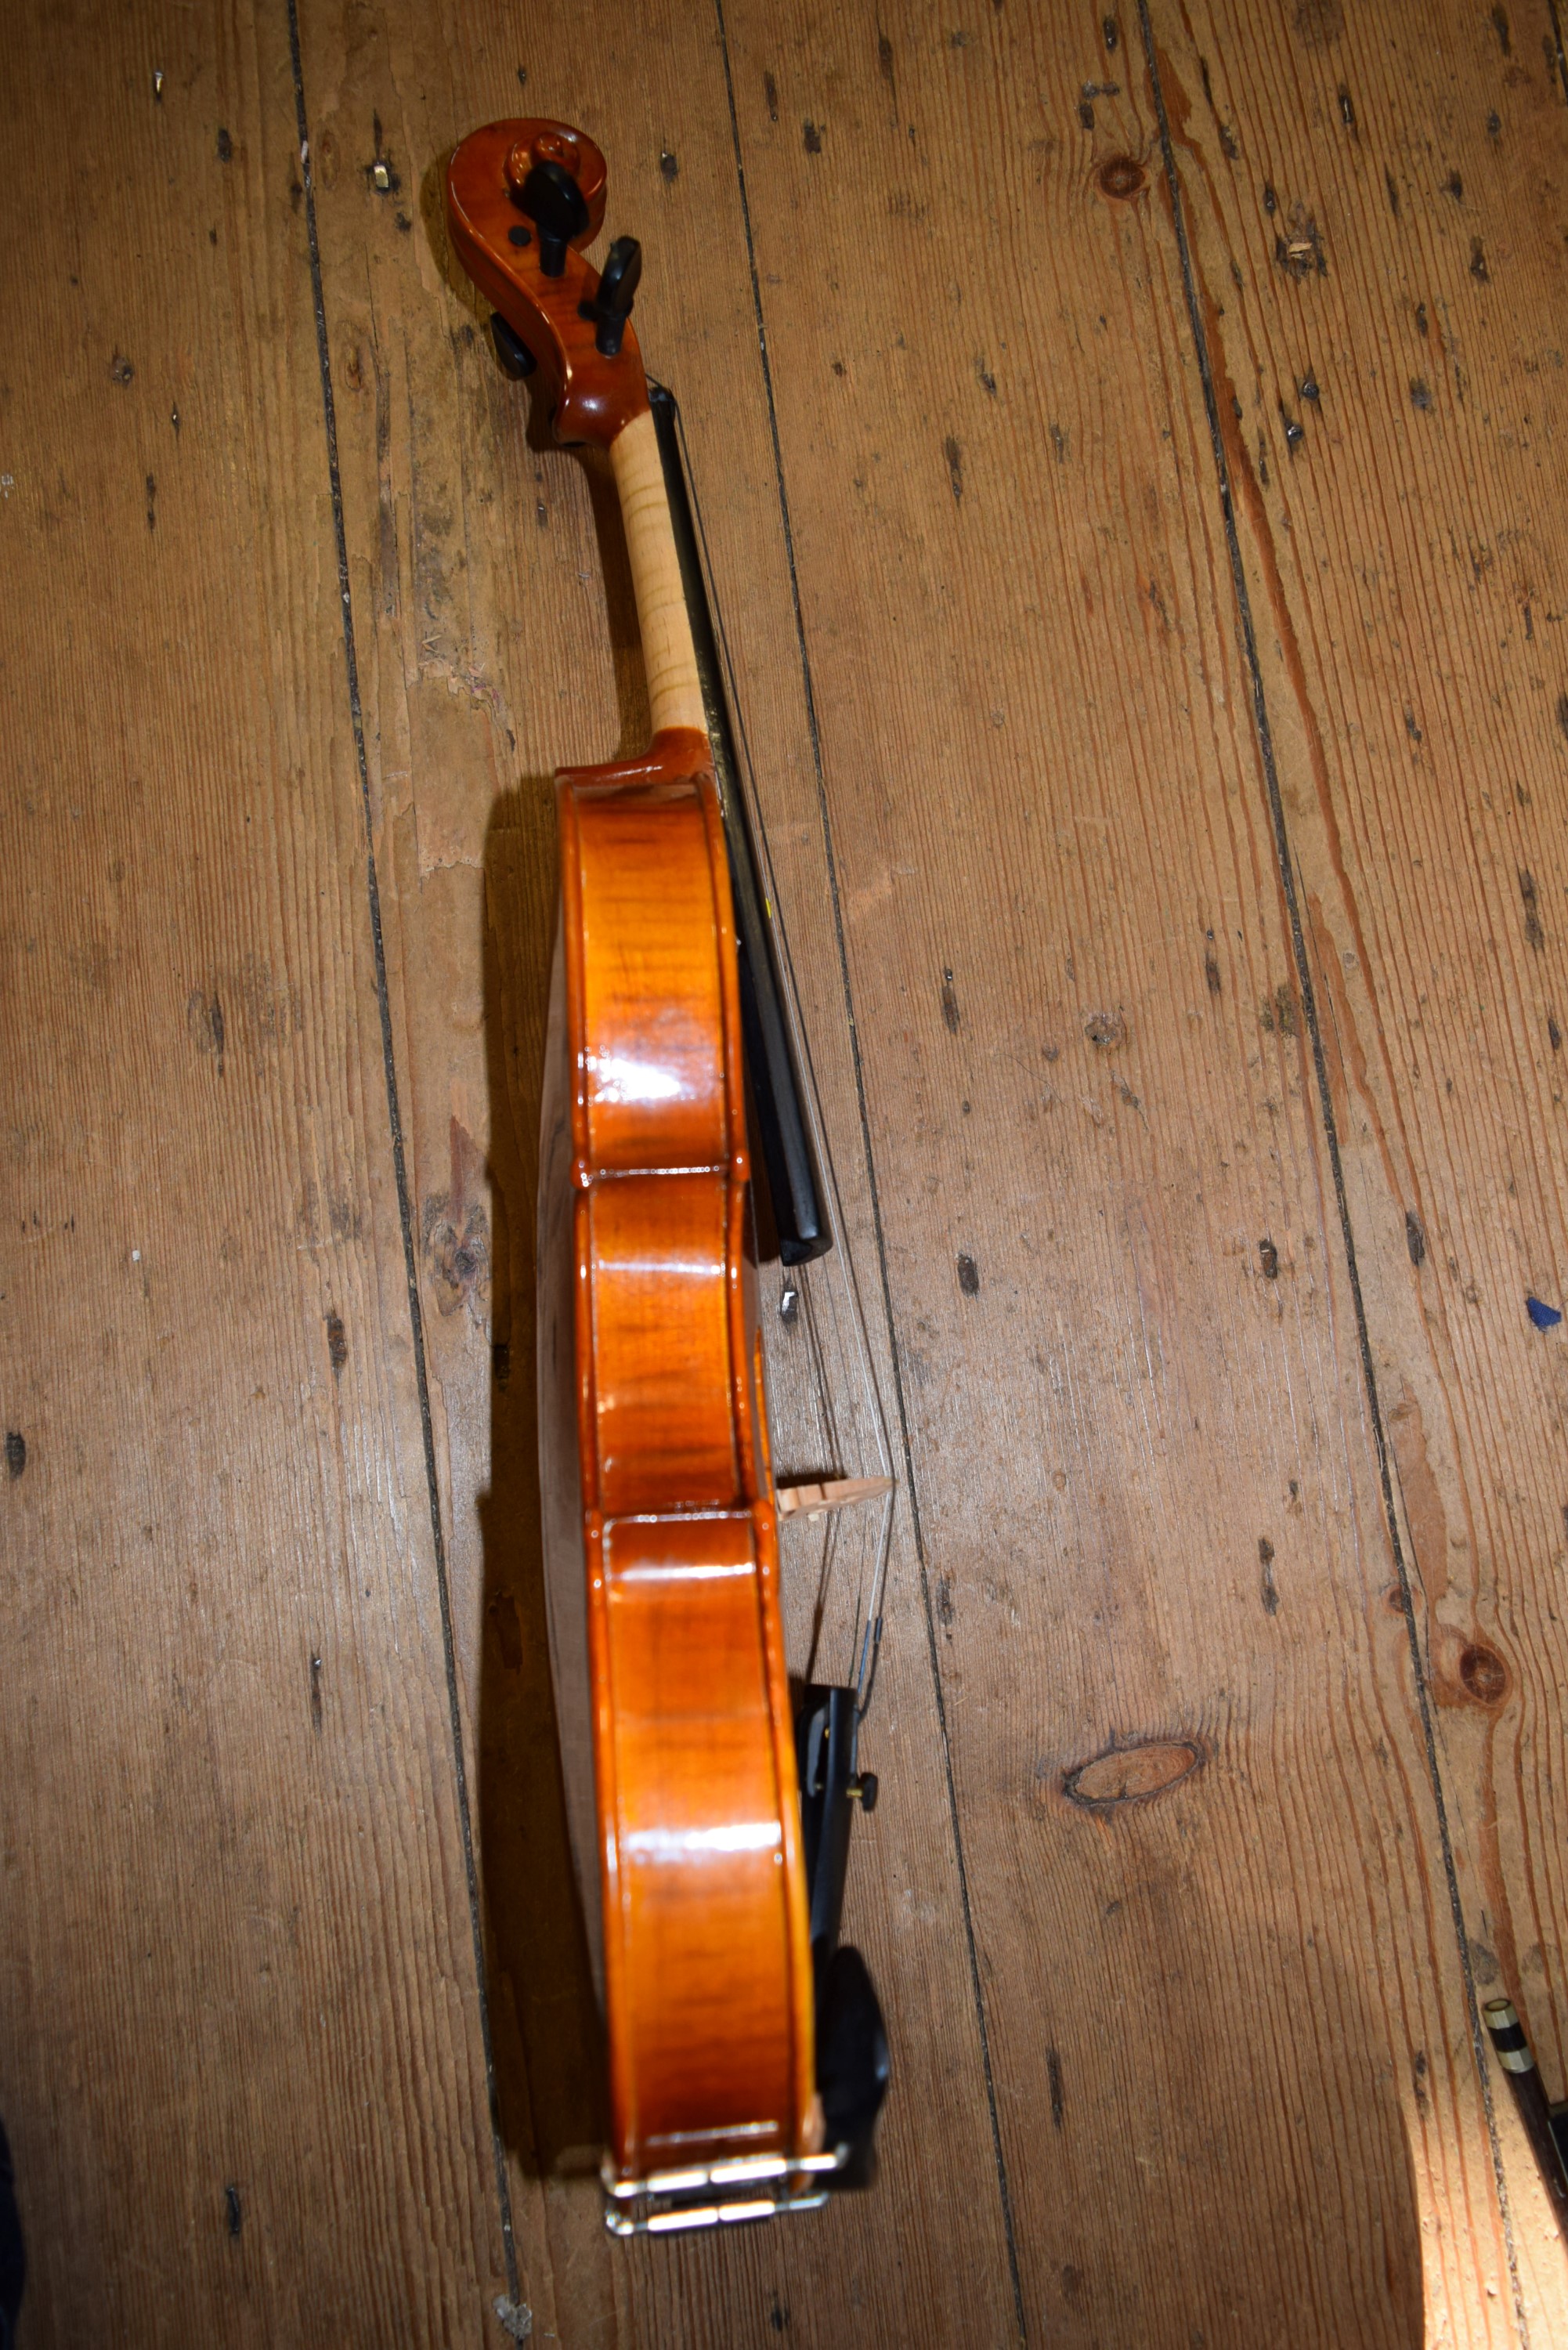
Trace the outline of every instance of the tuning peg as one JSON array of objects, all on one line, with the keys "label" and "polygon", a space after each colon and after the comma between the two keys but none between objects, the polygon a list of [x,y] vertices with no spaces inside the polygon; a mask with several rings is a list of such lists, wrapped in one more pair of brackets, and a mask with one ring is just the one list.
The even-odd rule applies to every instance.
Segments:
[{"label": "tuning peg", "polygon": [[535,224],[539,239],[539,261],[542,274],[550,278],[563,275],[567,248],[589,225],[588,207],[575,177],[558,161],[545,160],[534,162],[515,199],[522,212]]},{"label": "tuning peg", "polygon": [[491,329],[498,359],[504,372],[514,380],[523,380],[535,371],[536,361],[532,352],[512,327],[499,313],[491,317]]},{"label": "tuning peg", "polygon": [[597,322],[596,348],[606,358],[618,356],[640,277],[642,265],[641,248],[637,239],[628,236],[615,240],[607,256],[595,299],[580,306],[580,316]]}]

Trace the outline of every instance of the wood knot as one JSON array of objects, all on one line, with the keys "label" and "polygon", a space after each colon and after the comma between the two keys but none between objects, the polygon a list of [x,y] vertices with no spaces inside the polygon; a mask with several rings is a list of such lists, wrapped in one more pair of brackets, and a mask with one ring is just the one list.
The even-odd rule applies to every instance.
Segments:
[{"label": "wood knot", "polygon": [[1146,175],[1143,166],[1131,155],[1120,155],[1110,158],[1100,168],[1096,176],[1101,193],[1113,200],[1127,201],[1140,193],[1146,185]]},{"label": "wood knot", "polygon": [[1501,1702],[1509,1689],[1509,1674],[1503,1660],[1491,1649],[1477,1643],[1465,1647],[1459,1662],[1459,1676],[1467,1692],[1478,1703],[1490,1706]]},{"label": "wood knot", "polygon": [[464,1209],[462,1199],[441,1194],[427,1202],[424,1217],[426,1264],[439,1313],[445,1317],[467,1304],[477,1320],[489,1299],[491,1273],[488,1218],[479,1202]]},{"label": "wood knot", "polygon": [[1158,1796],[1179,1783],[1200,1766],[1205,1758],[1201,1745],[1195,1739],[1151,1740],[1111,1749],[1067,1771],[1062,1782],[1064,1796],[1081,1807],[1100,1810]]}]

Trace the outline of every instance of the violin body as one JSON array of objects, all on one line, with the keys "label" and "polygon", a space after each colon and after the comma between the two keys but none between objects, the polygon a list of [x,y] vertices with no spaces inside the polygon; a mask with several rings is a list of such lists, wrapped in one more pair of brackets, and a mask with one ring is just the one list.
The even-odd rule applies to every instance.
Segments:
[{"label": "violin body", "polygon": [[618,2183],[664,2171],[819,2152],[813,2063],[811,1967],[750,1237],[749,1177],[729,874],[706,737],[677,728],[657,735],[646,759],[620,767],[567,770],[558,777],[567,1061],[570,1075],[576,1390],[602,1901],[603,1960]]},{"label": "violin body", "polygon": [[584,1900],[607,2023],[611,2115],[607,2220],[620,2232],[752,2218],[815,2201],[845,2150],[825,2147],[815,2042],[815,1985],[800,1799],[778,1594],[778,1548],[758,1327],[736,922],[724,818],[646,380],[631,328],[613,308],[612,265],[627,276],[625,240],[597,276],[580,254],[603,218],[604,163],[592,143],[560,123],[496,123],[462,142],[448,169],[448,221],[462,264],[497,307],[496,346],[516,372],[542,369],[559,440],[598,442],[611,454],[630,559],[655,731],[643,758],[557,775],[561,890],[556,1085],[546,1092],[541,1197],[541,1442],[554,1672]]}]

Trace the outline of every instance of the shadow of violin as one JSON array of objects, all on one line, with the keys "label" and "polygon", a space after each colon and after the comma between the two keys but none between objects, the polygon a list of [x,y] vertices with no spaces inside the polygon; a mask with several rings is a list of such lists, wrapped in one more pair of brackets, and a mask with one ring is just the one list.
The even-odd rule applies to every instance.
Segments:
[{"label": "shadow of violin", "polygon": [[[484,1893],[484,1932],[497,2112],[507,2146],[524,2168],[541,2178],[596,2169],[607,2130],[605,2043],[570,1847],[552,1681],[541,1535],[535,1337],[535,1244],[542,1077],[557,896],[557,842],[553,777],[534,774],[497,796],[486,827],[482,953],[493,1224],[490,1489],[478,1499],[483,1560],[476,1816]],[[587,482],[605,588],[621,742],[604,756],[626,757],[648,737],[648,708],[632,586],[608,464],[587,454],[578,461]],[[528,447],[554,452],[544,420],[529,411]]]},{"label": "shadow of violin", "polygon": [[540,1525],[534,1284],[540,1071],[550,966],[555,823],[549,779],[530,777],[498,797],[485,832],[483,994],[490,1108],[490,1179],[493,1217],[489,1490],[478,1501],[483,1562],[476,1815],[482,1861],[496,2103],[506,2143],[525,2168],[540,2176],[588,2164],[605,2132],[603,2044],[569,1844],[551,1678]]}]

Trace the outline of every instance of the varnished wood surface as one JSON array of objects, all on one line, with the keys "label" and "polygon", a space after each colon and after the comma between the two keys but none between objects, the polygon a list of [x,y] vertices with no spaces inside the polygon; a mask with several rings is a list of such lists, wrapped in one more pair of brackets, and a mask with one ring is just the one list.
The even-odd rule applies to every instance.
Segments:
[{"label": "varnished wood surface", "polygon": [[[622,2185],[738,2158],[795,2161],[825,2152],[816,2086],[806,1887],[780,1599],[776,1525],[767,1463],[735,940],[727,850],[708,736],[687,729],[657,732],[643,758],[557,775],[566,1055],[571,1098],[576,1452],[581,1535],[545,1566],[552,1593],[573,1570],[585,1574],[613,2169]],[[554,1329],[541,1323],[540,1389],[566,1369]],[[554,1109],[541,1118],[543,1157],[553,1156]],[[542,1449],[540,1479],[547,1490],[560,1473]]]},{"label": "varnished wood surface", "polygon": [[[1504,2100],[1486,2098],[1469,1985],[1520,2001],[1551,2088],[1563,2088],[1560,1330],[1537,1332],[1523,1300],[1560,1305],[1562,85],[1549,11],[307,10],[298,29],[411,1225],[507,2176],[535,2335],[576,2343],[1549,2344],[1564,2332],[1565,2259]],[[7,239],[5,1492],[13,1639],[0,2106],[22,2158],[36,2339],[80,2339],[105,2314],[126,2339],[503,2339],[485,2311],[505,2288],[382,1064],[287,23],[282,8],[16,35],[5,85],[24,234]],[[584,2152],[600,2131],[590,1991],[568,1881],[534,1528],[532,1222],[555,856],[547,778],[561,759],[602,760],[648,733],[608,473],[529,444],[440,223],[440,166],[472,125],[521,102],[582,121],[613,160],[607,228],[648,248],[638,329],[679,390],[904,1480],[851,1925],[888,2003],[898,2083],[875,2196],[723,2244],[606,2246]]]}]

